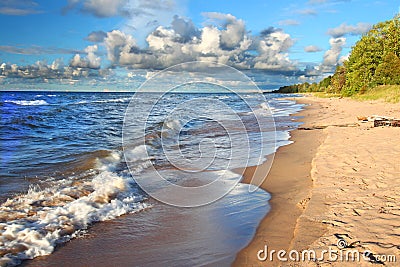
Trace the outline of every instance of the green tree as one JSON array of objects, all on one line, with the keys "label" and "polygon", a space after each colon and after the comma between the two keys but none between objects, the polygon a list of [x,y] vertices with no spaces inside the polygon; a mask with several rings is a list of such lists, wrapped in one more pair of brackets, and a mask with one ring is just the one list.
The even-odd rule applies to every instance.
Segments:
[{"label": "green tree", "polygon": [[379,65],[376,71],[375,76],[375,81],[377,85],[391,85],[400,84],[400,58],[393,53],[394,52],[389,52],[384,58],[384,59],[383,63]]},{"label": "green tree", "polygon": [[319,86],[319,90],[317,91],[325,91],[325,93],[328,89],[330,85],[332,76],[329,76],[320,81]]},{"label": "green tree", "polygon": [[384,61],[385,55],[392,53],[398,57],[400,54],[400,17],[397,16],[391,20],[374,25],[370,31],[362,36],[361,40],[359,40],[353,48],[349,57],[348,61],[345,62],[346,72],[346,82],[342,92],[345,95],[351,95],[358,92],[361,92],[373,86],[374,78],[376,72],[378,68]]},{"label": "green tree", "polygon": [[331,80],[329,93],[334,93],[338,94],[341,93],[344,86],[346,82],[346,68],[343,66],[338,66],[336,69],[335,73],[332,77]]}]

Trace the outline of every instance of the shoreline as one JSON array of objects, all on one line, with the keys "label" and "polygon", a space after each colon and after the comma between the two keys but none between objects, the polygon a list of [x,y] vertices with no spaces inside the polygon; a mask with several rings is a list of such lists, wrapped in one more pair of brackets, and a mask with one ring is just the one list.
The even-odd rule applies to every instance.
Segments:
[{"label": "shoreline", "polygon": [[[291,132],[291,139],[294,143],[278,149],[270,172],[261,187],[272,195],[270,202],[271,210],[261,221],[251,242],[237,254],[233,266],[291,266],[295,264],[301,266],[318,266],[325,264],[332,266],[352,266],[356,264],[364,266],[372,266],[373,262],[393,266],[400,260],[400,200],[400,185],[398,181],[400,170],[400,144],[395,137],[400,135],[400,127],[373,127],[373,122],[359,122],[356,117],[377,115],[393,117],[400,117],[400,104],[391,104],[378,101],[369,101],[361,102],[346,98],[320,98],[307,96],[295,99],[297,103],[310,104],[304,110],[293,117],[304,116],[299,120],[304,123],[301,128]],[[276,252],[272,261],[261,261],[257,259],[257,253],[268,245],[268,254],[273,250],[297,251],[312,250],[318,253],[314,261],[296,262],[291,261],[283,262],[278,261]],[[327,249],[360,254],[357,263],[357,256],[353,256],[352,260],[331,260],[326,257],[318,258]],[[249,181],[257,167],[252,167],[245,170],[245,178],[243,182]],[[351,245],[341,249],[337,245],[340,240]],[[265,175],[260,164],[256,175]],[[367,250],[370,254],[367,259],[362,257]]]},{"label": "shoreline", "polygon": [[[302,212],[311,192],[312,182],[310,175],[311,169],[311,162],[319,146],[322,142],[323,136],[314,131],[303,131],[296,129],[290,132],[291,136],[290,140],[295,142],[277,149],[271,168],[265,180],[260,187],[272,195],[269,201],[271,208],[270,212],[262,219],[251,242],[237,254],[233,266],[244,266],[249,264],[256,265],[263,265],[264,263],[257,260],[257,252],[262,249],[267,245],[269,249],[273,249],[277,250],[284,249],[288,251],[291,245],[297,221]],[[259,166],[249,167],[245,169],[243,183],[249,183],[254,174],[259,179],[264,177],[270,163],[265,163]],[[298,121],[303,122],[302,126],[307,125],[313,114],[318,113],[319,107],[312,105],[307,105],[301,112],[291,115]],[[295,98],[296,102],[302,104],[307,104],[307,102],[300,98]]]}]

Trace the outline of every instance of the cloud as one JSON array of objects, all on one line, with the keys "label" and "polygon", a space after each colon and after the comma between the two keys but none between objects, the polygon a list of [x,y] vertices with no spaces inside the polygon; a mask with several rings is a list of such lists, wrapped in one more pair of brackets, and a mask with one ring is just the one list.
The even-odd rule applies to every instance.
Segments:
[{"label": "cloud", "polygon": [[304,46],[304,51],[309,53],[318,52],[319,52],[323,50],[319,47],[314,45],[310,45],[305,47]]},{"label": "cloud", "polygon": [[209,12],[207,13],[203,13],[203,15],[214,21],[218,24],[224,28],[226,28],[219,32],[221,33],[220,40],[220,46],[224,49],[231,50],[238,46],[243,39],[245,35],[245,24],[243,20],[239,19],[230,14],[226,14],[215,12]]},{"label": "cloud", "polygon": [[[58,48],[32,46],[26,47],[0,46],[0,50],[11,53],[26,54],[66,54],[73,55],[65,65],[63,59],[58,59],[48,64],[46,61],[39,61],[32,65],[25,66],[11,65],[4,65],[0,72],[0,75],[10,79],[21,78],[33,80],[56,79],[60,82],[70,79],[75,81],[81,78],[92,78],[96,80],[109,74],[115,68],[158,70],[180,63],[198,60],[226,64],[241,69],[257,69],[263,73],[270,72],[276,76],[284,74],[299,75],[300,71],[297,66],[289,57],[288,53],[295,41],[282,29],[272,27],[266,28],[259,34],[252,35],[246,28],[244,21],[230,14],[212,12],[203,14],[206,22],[202,27],[198,27],[189,19],[179,16],[174,16],[169,26],[159,26],[146,35],[146,45],[140,46],[132,34],[119,30],[104,32],[99,31],[90,33],[85,39],[98,44],[90,45],[81,51]],[[109,65],[102,68],[102,54],[105,50]]]},{"label": "cloud", "polygon": [[123,28],[121,30],[127,33],[134,33],[140,42],[146,38],[148,34],[155,30],[158,26],[163,25],[167,25],[171,22],[171,18],[176,15],[180,16],[184,16],[186,12],[186,0],[151,0],[153,1],[145,0],[129,0],[126,6],[126,10],[128,10],[130,17],[126,22],[126,26]]},{"label": "cloud", "polygon": [[286,19],[288,20],[282,20],[278,22],[278,25],[285,26],[295,26],[300,25],[300,22],[296,20],[290,19]]},{"label": "cloud", "polygon": [[17,16],[22,16],[26,15],[43,13],[43,11],[37,9],[38,5],[36,2],[27,0],[22,0],[18,1],[12,0],[2,0],[0,3],[0,14],[2,15]]},{"label": "cloud", "polygon": [[343,65],[345,61],[347,61],[349,59],[350,55],[350,53],[349,53],[345,55],[340,57],[338,63],[338,64]]},{"label": "cloud", "polygon": [[[117,17],[123,17],[125,20],[123,25],[119,30],[127,34],[133,34],[140,45],[144,45],[146,37],[160,25],[167,25],[171,22],[171,18],[176,15],[183,16],[186,11],[186,4],[187,0],[103,0],[68,0],[68,4],[62,9],[62,13],[65,14],[71,11],[76,11],[100,18]],[[94,33],[85,39],[94,42],[100,42],[98,41],[106,35],[99,33]],[[178,28],[179,24],[174,27]]]},{"label": "cloud", "polygon": [[[330,74],[334,73],[335,69],[336,69],[337,65],[342,64],[348,57],[348,55],[344,56],[341,56],[341,53],[346,43],[346,38],[344,37],[335,38],[331,37],[329,41],[330,48],[324,53],[322,63],[316,66],[311,65],[307,65],[305,71],[305,77],[322,77],[326,75],[326,74]],[[310,52],[317,49],[313,46],[309,46],[309,51],[305,52]]]},{"label": "cloud", "polygon": [[171,24],[172,28],[176,34],[177,33],[180,37],[182,42],[187,42],[195,36],[198,37],[200,33],[196,27],[191,20],[186,20],[176,15],[175,15]]},{"label": "cloud", "polygon": [[127,0],[85,0],[83,6],[83,11],[86,12],[90,13],[96,16],[101,18],[117,16],[117,15],[121,15],[123,16],[127,14],[125,10],[123,8],[127,2]]},{"label": "cloud", "polygon": [[5,15],[18,16],[22,16],[32,14],[37,14],[42,13],[42,11],[31,9],[12,8],[10,7],[0,7],[0,14]]},{"label": "cloud", "polygon": [[82,53],[82,51],[78,50],[62,48],[49,47],[35,46],[23,47],[4,45],[0,45],[0,51],[4,51],[4,52],[13,54],[30,55],[36,55],[57,54],[67,54]]},{"label": "cloud", "polygon": [[298,10],[297,13],[302,15],[309,16],[314,16],[318,15],[317,11],[314,9],[300,9],[302,10]]},{"label": "cloud", "polygon": [[270,26],[272,27],[269,27],[264,29],[260,32],[260,36],[268,36],[272,34],[273,33],[278,32],[283,30],[278,28],[277,28]]},{"label": "cloud", "polygon": [[7,78],[8,83],[12,83],[14,79],[21,79],[19,78],[27,79],[35,81],[48,82],[49,79],[56,79],[58,85],[64,82],[68,82],[72,79],[76,81],[76,79],[92,77],[93,78],[100,78],[109,73],[109,70],[94,69],[78,67],[69,66],[65,66],[62,59],[56,59],[50,65],[45,61],[37,61],[35,64],[26,66],[19,66],[16,64],[12,64],[12,65],[4,63],[0,64],[0,75]]},{"label": "cloud", "polygon": [[159,9],[170,10],[174,10],[174,9],[176,5],[175,1],[171,0],[154,0],[150,1],[146,0],[140,0],[138,1],[138,7],[142,9],[151,9],[155,10]]},{"label": "cloud", "polygon": [[294,63],[290,61],[287,51],[293,46],[294,42],[291,38],[289,34],[283,32],[283,30],[270,27],[266,29],[261,32],[261,38],[259,42],[258,49],[259,55],[255,57],[254,62],[254,68],[258,69],[275,70],[296,70]]},{"label": "cloud", "polygon": [[84,39],[91,42],[102,42],[107,37],[107,33],[103,31],[93,31]]},{"label": "cloud", "polygon": [[120,59],[122,55],[131,53],[136,48],[136,42],[134,38],[130,35],[128,35],[118,30],[114,30],[112,31],[107,33],[107,37],[104,39],[104,43],[106,47],[108,59],[114,64],[118,64],[120,63]]},{"label": "cloud", "polygon": [[265,43],[270,49],[281,52],[285,52],[289,50],[290,47],[293,46],[294,42],[291,38],[289,34],[285,33],[282,29],[271,27],[268,28],[263,30],[260,35],[261,37],[261,42]]},{"label": "cloud", "polygon": [[71,10],[76,9],[80,10],[82,12],[87,13],[100,18],[104,18],[118,16],[128,16],[128,12],[125,10],[125,6],[128,2],[128,0],[68,0],[68,4],[62,9],[62,13],[65,14]]},{"label": "cloud", "polygon": [[320,65],[316,66],[313,64],[308,64],[310,65],[306,65],[304,72],[305,73],[305,77],[317,77],[321,76],[320,67]]},{"label": "cloud", "polygon": [[331,38],[329,41],[330,45],[331,45],[330,49],[326,51],[323,58],[322,67],[323,72],[331,72],[334,67],[339,63],[339,57],[342,51],[343,47],[346,43],[346,38],[342,37],[338,37],[340,38]]},{"label": "cloud", "polygon": [[371,29],[371,25],[367,23],[358,23],[355,25],[348,25],[344,23],[339,26],[328,30],[327,33],[328,34],[335,38],[344,37],[342,36],[349,35],[359,35],[367,32]]},{"label": "cloud", "polygon": [[57,59],[56,59],[51,63],[53,64],[50,64],[49,68],[53,70],[58,70],[64,67],[64,64],[63,59],[59,58]]},{"label": "cloud", "polygon": [[81,57],[80,54],[76,54],[72,59],[70,62],[70,66],[73,67],[80,68],[99,69],[101,65],[101,58],[96,55],[97,49],[98,51],[98,46],[96,45],[92,45],[94,46],[89,46],[84,50],[87,55],[86,57]]},{"label": "cloud", "polygon": [[203,14],[207,20],[203,28],[197,28],[190,20],[175,16],[169,27],[159,26],[146,37],[147,49],[140,49],[132,35],[116,30],[108,32],[104,42],[107,52],[108,58],[113,66],[127,66],[131,68],[140,68],[161,69],[179,63],[196,60],[207,61],[231,65],[242,69],[255,68],[276,71],[285,71],[295,69],[295,64],[288,58],[288,51],[294,42],[290,36],[281,29],[271,27],[263,30],[259,36],[251,36],[246,29],[244,21],[237,18],[230,14],[212,12]]}]

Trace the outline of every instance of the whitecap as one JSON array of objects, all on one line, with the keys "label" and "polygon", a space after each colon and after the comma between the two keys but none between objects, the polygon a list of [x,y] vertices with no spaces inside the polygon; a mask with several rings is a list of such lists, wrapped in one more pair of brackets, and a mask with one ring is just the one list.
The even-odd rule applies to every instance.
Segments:
[{"label": "whitecap", "polygon": [[8,200],[0,206],[0,266],[12,266],[20,264],[22,260],[34,258],[40,256],[52,254],[57,244],[65,242],[79,235],[81,231],[86,229],[92,224],[99,221],[104,221],[113,219],[124,214],[136,212],[148,208],[148,204],[144,203],[144,198],[137,190],[130,176],[121,176],[111,171],[101,171],[91,180],[84,180],[80,179],[55,181],[52,185],[42,189],[37,186],[30,188],[27,194],[14,197]]},{"label": "whitecap", "polygon": [[11,103],[24,106],[28,106],[45,105],[50,105],[44,100],[5,100],[6,103]]}]

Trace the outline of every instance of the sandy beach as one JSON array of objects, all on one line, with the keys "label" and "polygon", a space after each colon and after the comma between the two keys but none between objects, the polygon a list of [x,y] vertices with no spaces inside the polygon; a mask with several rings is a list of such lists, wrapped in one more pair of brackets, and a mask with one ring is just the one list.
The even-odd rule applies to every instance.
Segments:
[{"label": "sandy beach", "polygon": [[[400,184],[398,180],[400,173],[400,144],[398,140],[400,128],[390,127],[373,127],[373,122],[360,122],[356,117],[378,115],[400,118],[400,104],[390,104],[376,101],[360,102],[345,98],[318,98],[307,96],[295,101],[309,105],[304,111],[297,115],[304,124],[299,129],[292,132],[293,144],[280,148],[276,154],[271,170],[261,187],[271,193],[272,197],[270,201],[272,210],[261,222],[253,239],[248,246],[239,253],[234,263],[235,266],[290,266],[294,264],[302,266],[373,266],[373,263],[383,263],[387,266],[395,266],[393,259],[400,261]],[[311,257],[314,261],[279,261],[275,252],[272,260],[259,261],[257,253],[267,245],[269,254],[273,250],[297,251],[310,250],[316,251],[316,257]],[[246,169],[244,182],[248,181],[256,171],[256,176],[265,175],[265,166]],[[329,258],[328,254],[321,256],[323,250],[332,250],[339,259]],[[339,239],[343,248],[338,248]]]}]

